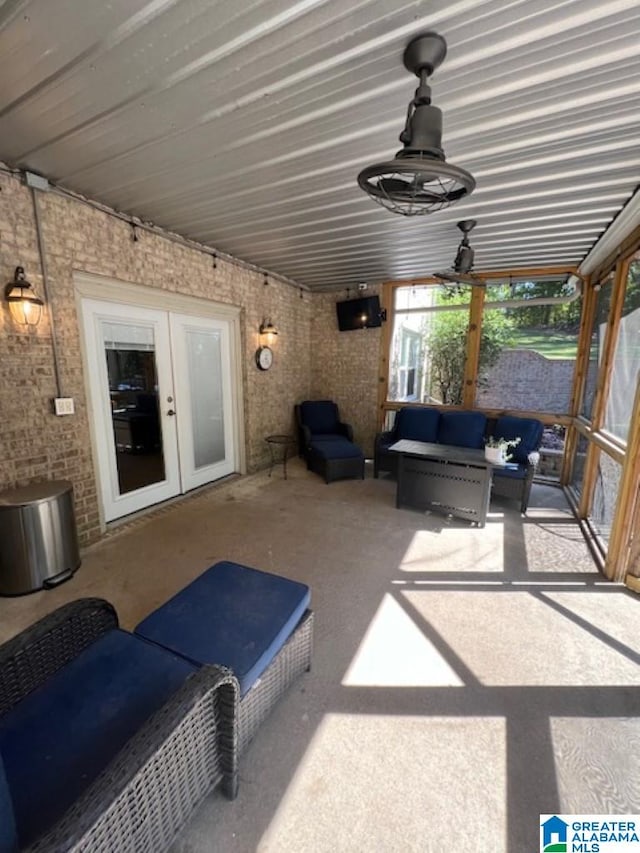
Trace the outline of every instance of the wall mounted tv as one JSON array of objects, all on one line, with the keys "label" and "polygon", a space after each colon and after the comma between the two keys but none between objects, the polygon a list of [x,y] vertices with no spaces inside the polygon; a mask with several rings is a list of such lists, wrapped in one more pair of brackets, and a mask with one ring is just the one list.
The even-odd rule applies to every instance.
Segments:
[{"label": "wall mounted tv", "polygon": [[339,331],[348,331],[381,326],[383,318],[378,295],[337,302],[336,305]]}]

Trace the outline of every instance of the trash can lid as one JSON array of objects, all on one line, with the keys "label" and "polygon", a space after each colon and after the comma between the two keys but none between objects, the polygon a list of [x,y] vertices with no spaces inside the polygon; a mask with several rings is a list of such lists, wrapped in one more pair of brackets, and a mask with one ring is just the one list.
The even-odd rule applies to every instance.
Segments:
[{"label": "trash can lid", "polygon": [[50,481],[36,482],[28,485],[7,490],[0,492],[0,510],[7,507],[13,507],[23,505],[30,505],[50,500],[72,490],[73,487],[71,482],[64,480]]}]

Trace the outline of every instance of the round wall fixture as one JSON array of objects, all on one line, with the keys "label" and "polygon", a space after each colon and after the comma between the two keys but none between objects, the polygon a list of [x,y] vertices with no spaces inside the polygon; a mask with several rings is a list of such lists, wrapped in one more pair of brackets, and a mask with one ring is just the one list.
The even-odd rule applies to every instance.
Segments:
[{"label": "round wall fixture", "polygon": [[257,367],[261,370],[266,371],[272,366],[273,360],[273,351],[267,346],[260,346],[255,355]]}]

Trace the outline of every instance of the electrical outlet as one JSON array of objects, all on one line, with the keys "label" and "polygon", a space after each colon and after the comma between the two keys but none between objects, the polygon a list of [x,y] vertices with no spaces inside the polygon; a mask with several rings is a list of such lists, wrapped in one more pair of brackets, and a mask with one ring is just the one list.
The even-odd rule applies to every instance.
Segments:
[{"label": "electrical outlet", "polygon": [[68,415],[73,415],[75,412],[74,402],[73,398],[66,397],[54,398],[54,411],[57,416]]}]

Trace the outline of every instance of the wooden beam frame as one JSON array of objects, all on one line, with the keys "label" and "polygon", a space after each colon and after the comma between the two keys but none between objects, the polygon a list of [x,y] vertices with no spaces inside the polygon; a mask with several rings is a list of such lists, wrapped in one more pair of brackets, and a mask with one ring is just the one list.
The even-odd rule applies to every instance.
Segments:
[{"label": "wooden beam frame", "polygon": [[[601,361],[597,381],[591,423],[592,433],[599,434],[604,420],[617,341],[626,284],[626,277],[630,261],[627,259],[617,264],[612,289],[612,295]],[[585,519],[589,515],[591,508],[599,464],[600,452],[607,451],[591,439],[588,450],[579,505],[579,516]]]},{"label": "wooden beam frame", "polygon": [[560,477],[560,483],[564,486],[570,483],[572,478],[575,453],[577,449],[578,437],[573,421],[578,415],[582,403],[588,370],[593,319],[597,298],[597,294],[591,285],[591,278],[589,277],[583,282],[582,293],[583,302],[578,340],[578,344],[569,411],[572,418],[571,425],[566,432],[563,462]]}]

